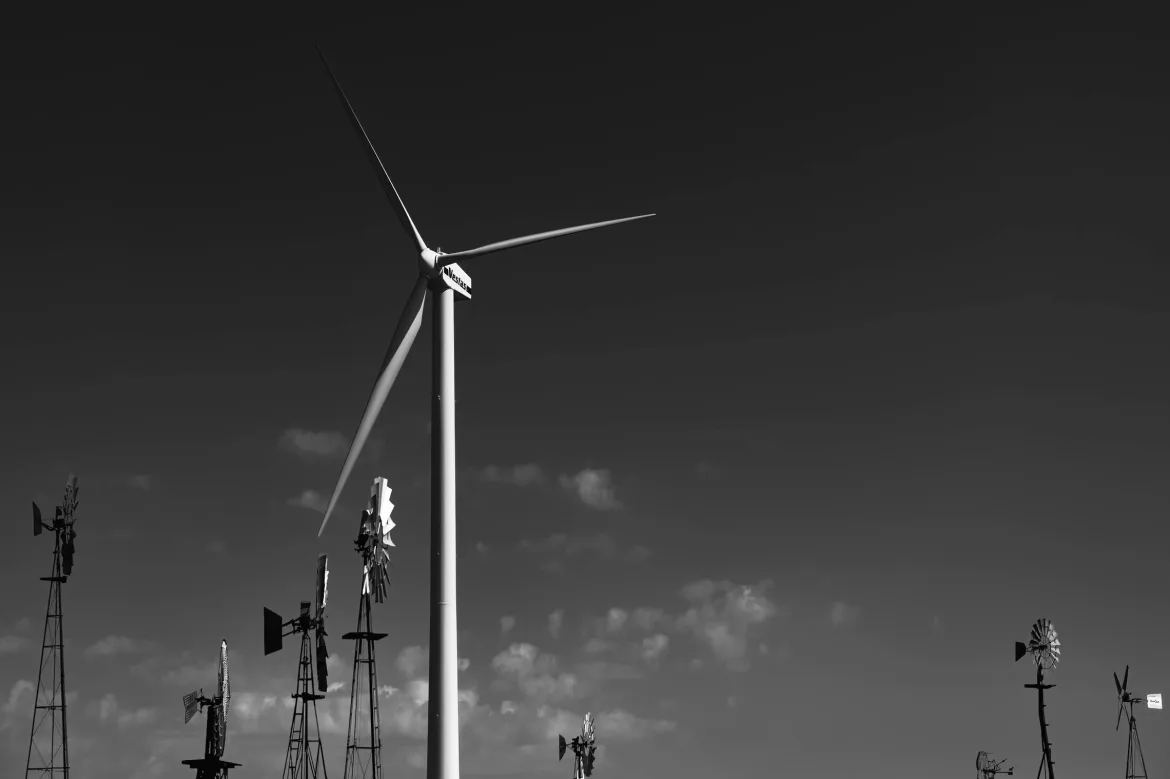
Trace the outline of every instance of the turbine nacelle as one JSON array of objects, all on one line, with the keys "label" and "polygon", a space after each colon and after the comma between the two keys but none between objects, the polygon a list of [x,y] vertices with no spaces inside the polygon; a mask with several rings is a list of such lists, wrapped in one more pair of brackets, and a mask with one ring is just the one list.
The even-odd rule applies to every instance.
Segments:
[{"label": "turbine nacelle", "polygon": [[441,250],[432,250],[428,248],[419,253],[419,274],[425,277],[431,282],[430,286],[433,290],[437,286],[440,291],[445,287],[453,290],[467,300],[471,298],[471,278],[457,263],[451,261],[444,263],[442,259],[445,255]]}]

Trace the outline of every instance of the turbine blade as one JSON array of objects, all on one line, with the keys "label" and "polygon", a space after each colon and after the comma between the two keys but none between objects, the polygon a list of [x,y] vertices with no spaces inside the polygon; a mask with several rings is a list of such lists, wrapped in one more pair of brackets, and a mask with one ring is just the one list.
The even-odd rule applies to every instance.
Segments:
[{"label": "turbine blade", "polygon": [[1122,683],[1122,688],[1124,691],[1128,691],[1128,677],[1129,667],[1127,664]]},{"label": "turbine blade", "polygon": [[1114,671],[1113,674],[1118,695],[1121,696],[1122,694],[1122,687],[1120,682],[1118,679],[1117,675]]},{"label": "turbine blade", "polygon": [[374,170],[384,191],[404,229],[414,240],[419,252],[426,250],[427,248],[404,205],[376,151],[319,46],[317,49],[332,82],[357,134],[362,142],[370,163]]},{"label": "turbine blade", "polygon": [[437,263],[441,266],[445,266],[464,258],[479,256],[527,244],[543,241],[562,236],[649,217],[656,214],[642,215],[571,227],[511,239],[490,244],[473,249],[447,254],[440,255]]},{"label": "turbine blade", "polygon": [[322,534],[344,486],[416,336],[423,316],[427,281],[421,275],[416,282],[398,323],[361,420],[359,424],[326,511],[318,536]]},{"label": "turbine blade", "polygon": [[1115,731],[1119,730],[1119,726],[1123,708],[1119,702],[1118,714],[1117,719],[1117,723],[1115,727]]}]

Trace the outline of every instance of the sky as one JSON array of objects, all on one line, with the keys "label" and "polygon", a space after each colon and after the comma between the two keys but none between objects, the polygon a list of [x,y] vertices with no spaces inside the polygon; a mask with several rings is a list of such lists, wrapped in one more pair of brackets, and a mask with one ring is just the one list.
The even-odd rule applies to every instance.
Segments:
[{"label": "sky", "polygon": [[[287,747],[296,646],[263,656],[262,606],[290,616],[312,595],[316,555],[330,555],[330,682],[340,683],[319,708],[328,772],[342,776],[349,686],[361,564],[351,542],[372,479],[387,477],[395,506],[390,596],[375,608],[385,775],[425,776],[430,313],[327,530],[317,538],[321,514],[416,270],[410,247],[363,155],[313,47],[323,48],[425,240],[449,252],[556,227],[652,212],[656,217],[466,262],[475,296],[456,307],[459,633],[462,773],[467,776],[569,776],[554,747],[590,710],[597,720],[598,776],[958,776],[983,749],[1027,775],[1041,760],[1033,668],[1011,654],[1039,617],[1051,618],[1065,649],[1045,701],[1060,779],[1121,773],[1126,751],[1111,674],[1129,665],[1133,693],[1168,692],[1165,563],[1170,427],[1164,212],[1170,168],[1166,56],[1150,22],[1073,15],[1007,18],[798,10],[714,15],[651,5],[593,19],[439,9],[289,20],[54,19],[5,27],[0,125],[1,354],[0,541],[0,775],[19,776],[26,762],[52,540],[28,534],[30,500],[51,514],[72,471],[81,485],[75,570],[64,589],[70,759],[73,779],[184,777],[202,749],[203,719],[182,723],[182,695],[213,686],[219,640],[228,640],[233,693],[226,758],[242,764],[232,777],[277,776]],[[1170,777],[1167,713],[1137,708],[1149,778]]]}]

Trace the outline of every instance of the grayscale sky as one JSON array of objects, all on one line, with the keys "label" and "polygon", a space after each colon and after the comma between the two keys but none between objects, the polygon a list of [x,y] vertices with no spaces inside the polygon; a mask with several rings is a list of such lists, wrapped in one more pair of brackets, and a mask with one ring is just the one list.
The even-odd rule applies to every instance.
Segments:
[{"label": "grayscale sky", "polygon": [[[597,18],[406,11],[279,24],[240,16],[168,27],[160,20],[53,20],[4,28],[0,236],[3,271],[0,484],[0,775],[23,775],[52,541],[29,535],[30,500],[51,513],[71,470],[81,479],[77,564],[65,590],[70,752],[74,779],[191,776],[180,760],[201,756],[203,720],[182,724],[182,694],[214,683],[218,641],[228,640],[234,688],[227,753],[238,778],[277,776],[287,743],[296,648],[262,656],[262,606],[289,616],[312,594],[316,554],[331,555],[331,693],[320,709],[330,775],[341,777],[349,687],[360,568],[351,540],[372,478],[388,477],[395,505],[393,591],[376,609],[386,776],[422,778],[425,758],[430,351],[429,315],[324,538],[316,538],[321,513],[415,272],[415,261],[312,48],[323,47],[425,239],[449,252],[531,232],[649,212],[657,217],[466,262],[476,296],[457,308],[459,585],[463,774],[568,777],[572,766],[555,762],[556,734],[574,735],[586,710],[597,716],[598,776],[960,776],[984,749],[1029,776],[1041,759],[1032,667],[1011,653],[1040,616],[1052,619],[1066,649],[1047,706],[1060,779],[1088,779],[1123,770],[1112,676],[1129,664],[1133,692],[1170,692],[1165,571],[1170,430],[1165,206],[1170,169],[1166,58],[1152,22],[1064,15],[1034,19],[737,12],[687,14],[676,5]],[[1150,779],[1170,771],[1170,713],[1138,709]]]}]

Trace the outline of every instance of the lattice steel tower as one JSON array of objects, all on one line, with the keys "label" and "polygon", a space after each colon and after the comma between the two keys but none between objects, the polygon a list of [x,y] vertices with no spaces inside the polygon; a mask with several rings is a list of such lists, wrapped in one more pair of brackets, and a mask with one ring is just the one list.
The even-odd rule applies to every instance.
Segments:
[{"label": "lattice steel tower", "polygon": [[[312,632],[316,638],[317,687],[322,692],[328,692],[327,664],[328,652],[325,641],[325,612],[328,594],[328,555],[320,554],[317,561],[315,611],[310,616],[311,602],[301,601],[299,616],[284,623],[280,615],[264,607],[264,651],[266,656],[281,649],[283,638],[300,633],[302,637],[297,682],[297,691],[292,695],[294,706],[285,761],[282,771],[282,779],[327,779],[327,771],[324,759],[316,703],[326,696],[314,693],[313,653]],[[291,628],[289,633],[283,633],[285,627]]]},{"label": "lattice steel tower", "polygon": [[[371,593],[377,602],[382,603],[389,586],[388,547],[393,546],[389,534],[395,523],[389,518],[394,505],[390,501],[391,489],[384,478],[376,478],[371,491],[370,508],[364,511],[355,545],[363,560],[363,572],[357,630],[342,636],[355,642],[345,766],[343,779],[382,779],[382,768],[375,643],[388,634],[373,632],[371,618]],[[363,712],[362,701],[368,702]]]},{"label": "lattice steel tower", "polygon": [[39,507],[33,502],[33,534],[38,537],[44,529],[54,533],[54,543],[52,576],[40,578],[50,583],[45,620],[26,770],[26,777],[54,777],[58,775],[68,779],[69,773],[62,618],[62,601],[61,586],[72,572],[78,487],[76,475],[70,474],[66,486],[63,504],[57,507],[52,524],[43,521]]}]

